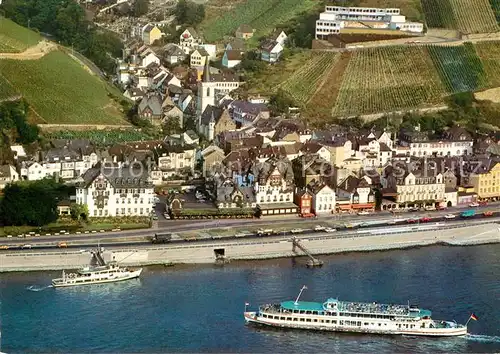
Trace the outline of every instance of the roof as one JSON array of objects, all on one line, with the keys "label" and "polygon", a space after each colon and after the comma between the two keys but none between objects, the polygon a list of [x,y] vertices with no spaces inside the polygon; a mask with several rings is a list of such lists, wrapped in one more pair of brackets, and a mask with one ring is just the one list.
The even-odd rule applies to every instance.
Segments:
[{"label": "roof", "polygon": [[232,50],[244,51],[245,49],[245,44],[244,40],[239,38],[236,38],[227,44],[230,45]]},{"label": "roof", "polygon": [[149,24],[147,25],[143,28],[144,32],[149,32],[156,27],[156,26],[152,24]]},{"label": "roof", "polygon": [[11,168],[13,168],[12,166],[8,165],[0,165],[0,177],[11,177]]},{"label": "roof", "polygon": [[275,30],[269,37],[271,40],[276,41],[277,41],[278,37],[283,33],[284,33],[286,37],[286,34],[283,30],[277,29],[279,30]]},{"label": "roof", "polygon": [[141,114],[145,109],[149,107],[154,115],[161,115],[162,113],[162,102],[161,95],[159,94],[148,94],[147,96],[143,97],[139,104],[138,109],[139,114]]},{"label": "roof", "polygon": [[245,33],[253,33],[253,29],[250,25],[246,24],[241,24],[236,31],[236,32]]},{"label": "roof", "polygon": [[153,188],[153,184],[149,181],[148,170],[144,168],[134,168],[133,165],[123,167],[115,166],[103,166],[99,163],[95,166],[87,170],[82,176],[83,181],[78,184],[79,187],[84,188],[88,188],[93,181],[101,175],[115,188]]},{"label": "roof", "polygon": [[260,47],[263,51],[267,51],[269,52],[273,50],[279,43],[275,40],[265,40],[261,45],[261,47]]},{"label": "roof", "polygon": [[295,310],[316,311],[324,311],[323,304],[318,302],[314,302],[298,301],[300,302],[296,303],[293,301],[286,301],[281,303],[281,307],[285,309],[291,310]]},{"label": "roof", "polygon": [[164,55],[173,56],[185,56],[185,55],[184,51],[180,47],[173,43],[169,43],[163,47],[163,53]]},{"label": "roof", "polygon": [[200,122],[203,125],[208,125],[212,119],[214,119],[216,123],[220,118],[222,114],[224,111],[222,108],[210,105],[207,105],[207,106],[203,112],[201,117]]},{"label": "roof", "polygon": [[197,32],[196,31],[193,27],[188,27],[184,30],[186,30],[194,37],[199,37]]},{"label": "roof", "polygon": [[194,52],[190,55],[192,55],[196,52],[198,52],[202,57],[206,57],[210,55],[209,54],[203,47],[200,47],[196,48]]},{"label": "roof", "polygon": [[240,60],[242,59],[242,55],[240,51],[236,50],[226,50],[225,55],[227,58],[227,60]]}]

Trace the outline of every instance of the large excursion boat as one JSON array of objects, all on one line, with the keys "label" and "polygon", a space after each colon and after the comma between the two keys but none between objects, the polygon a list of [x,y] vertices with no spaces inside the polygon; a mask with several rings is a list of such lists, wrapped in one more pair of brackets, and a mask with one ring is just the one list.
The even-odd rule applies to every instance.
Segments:
[{"label": "large excursion boat", "polygon": [[304,285],[295,301],[286,301],[279,304],[269,304],[261,306],[257,312],[248,312],[245,305],[244,317],[246,322],[275,327],[293,328],[313,330],[389,334],[432,336],[461,336],[467,334],[467,325],[462,325],[452,321],[440,321],[431,319],[431,311],[407,305],[381,304],[375,302],[371,303],[348,302],[330,298],[325,303],[298,301],[305,287]]}]

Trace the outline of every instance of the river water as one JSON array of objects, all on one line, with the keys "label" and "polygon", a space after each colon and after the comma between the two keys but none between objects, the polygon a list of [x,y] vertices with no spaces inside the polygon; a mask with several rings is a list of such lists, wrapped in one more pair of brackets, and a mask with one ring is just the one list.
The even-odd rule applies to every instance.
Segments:
[{"label": "river water", "polygon": [[[140,279],[120,283],[58,289],[43,287],[61,272],[12,273],[0,275],[2,351],[9,353],[36,352],[62,353],[105,352],[121,353],[130,352],[158,353],[163,352],[271,352],[275,353],[336,352],[367,352],[372,353],[397,352],[500,352],[500,244],[469,247],[450,247],[438,246],[407,250],[365,253],[354,253],[321,257],[326,262],[322,269],[306,269],[304,258],[249,262],[235,262],[224,267],[204,266],[149,267],[145,269]],[[252,309],[263,303],[294,299],[302,285],[307,285],[301,300],[322,301],[332,296],[342,300],[416,304],[432,310],[434,318],[455,320],[463,324],[473,311],[480,319],[469,324],[470,335],[458,338],[432,338],[351,334],[269,329],[245,325],[242,316],[246,300]]]}]

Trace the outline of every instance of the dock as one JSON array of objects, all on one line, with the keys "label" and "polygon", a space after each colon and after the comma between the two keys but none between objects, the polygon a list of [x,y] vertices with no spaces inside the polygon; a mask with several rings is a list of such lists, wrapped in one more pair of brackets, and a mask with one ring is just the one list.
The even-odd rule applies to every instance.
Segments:
[{"label": "dock", "polygon": [[301,250],[305,255],[309,257],[309,259],[306,264],[308,268],[309,266],[310,268],[315,267],[319,267],[323,266],[324,262],[321,260],[316,258],[301,244],[300,240],[294,237],[292,240],[293,244],[293,249],[292,249],[294,253],[298,253],[297,248]]}]

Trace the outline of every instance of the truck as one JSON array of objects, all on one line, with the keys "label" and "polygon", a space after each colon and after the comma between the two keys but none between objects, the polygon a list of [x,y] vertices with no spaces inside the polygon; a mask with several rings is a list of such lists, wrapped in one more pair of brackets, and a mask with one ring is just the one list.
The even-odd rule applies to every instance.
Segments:
[{"label": "truck", "polygon": [[463,212],[459,215],[463,218],[467,218],[474,217],[475,215],[475,211],[473,210],[467,210]]},{"label": "truck", "polygon": [[171,233],[155,233],[155,234],[152,238],[152,242],[153,244],[166,243],[171,241],[172,235]]}]

